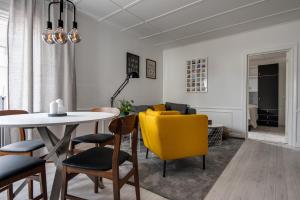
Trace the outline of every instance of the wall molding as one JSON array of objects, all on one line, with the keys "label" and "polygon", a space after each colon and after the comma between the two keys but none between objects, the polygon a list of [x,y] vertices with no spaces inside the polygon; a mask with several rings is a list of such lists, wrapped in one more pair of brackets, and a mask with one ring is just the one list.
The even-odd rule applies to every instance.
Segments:
[{"label": "wall molding", "polygon": [[208,107],[194,106],[190,106],[196,109],[203,110],[208,110],[223,111],[221,112],[227,111],[231,111],[236,110],[241,111],[245,110],[241,107]]},{"label": "wall molding", "polygon": [[[234,126],[239,123],[236,122],[237,119],[236,116],[241,114],[239,114],[239,112],[243,112],[245,111],[241,108],[237,107],[200,107],[194,106],[193,109],[194,107],[197,111],[199,113],[203,112],[209,115],[210,113],[214,115],[210,119],[217,121],[217,123],[219,123],[223,124],[226,129],[231,133],[228,134],[234,137],[245,138],[246,133],[243,131],[236,129],[238,128]],[[222,120],[226,119],[225,120],[225,121]],[[226,116],[227,114],[227,118]]]}]

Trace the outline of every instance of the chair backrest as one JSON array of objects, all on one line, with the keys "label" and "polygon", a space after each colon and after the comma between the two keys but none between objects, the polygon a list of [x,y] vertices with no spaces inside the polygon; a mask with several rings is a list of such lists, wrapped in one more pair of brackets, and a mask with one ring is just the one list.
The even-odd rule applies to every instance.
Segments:
[{"label": "chair backrest", "polygon": [[[114,114],[115,117],[118,117],[120,114],[120,110],[118,108],[110,107],[97,107],[93,108],[89,111],[94,112],[106,112]],[[96,121],[94,129],[94,133],[97,134],[98,132],[99,123],[97,122]]]},{"label": "chair backrest", "polygon": [[121,147],[122,135],[127,135],[131,133],[133,134],[132,137],[132,145],[131,143],[132,151],[132,159],[137,161],[137,148],[138,128],[138,116],[136,115],[128,115],[128,116],[116,118],[112,120],[109,126],[109,130],[114,133],[115,137],[114,142],[114,149],[112,162],[113,170],[117,173],[118,173],[120,148]]},{"label": "chair backrest", "polygon": [[[0,116],[13,115],[24,114],[28,114],[28,112],[24,110],[1,110],[0,112]],[[23,128],[19,128],[19,137],[20,141],[22,141],[26,140],[26,136],[25,131]]]}]

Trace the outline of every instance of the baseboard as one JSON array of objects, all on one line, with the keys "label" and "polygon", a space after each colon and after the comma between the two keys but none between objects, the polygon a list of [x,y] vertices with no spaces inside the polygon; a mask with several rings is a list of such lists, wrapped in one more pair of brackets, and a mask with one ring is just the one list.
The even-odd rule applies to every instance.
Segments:
[{"label": "baseboard", "polygon": [[229,129],[229,131],[228,136],[234,138],[245,139],[245,133],[233,131]]}]

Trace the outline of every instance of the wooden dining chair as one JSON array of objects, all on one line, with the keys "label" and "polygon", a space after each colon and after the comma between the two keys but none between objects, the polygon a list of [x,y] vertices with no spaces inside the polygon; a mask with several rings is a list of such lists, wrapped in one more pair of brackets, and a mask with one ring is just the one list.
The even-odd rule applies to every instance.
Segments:
[{"label": "wooden dining chair", "polygon": [[[120,190],[122,186],[127,183],[135,186],[136,199],[140,200],[139,176],[138,173],[137,146],[138,122],[138,118],[135,114],[123,117],[112,120],[109,126],[109,130],[114,133],[115,137],[114,138],[113,148],[105,147],[97,147],[87,150],[76,155],[74,155],[63,161],[63,186],[60,199],[65,200],[67,199],[82,200],[84,199],[68,194],[68,181],[78,174],[84,173],[89,176],[102,177],[112,180],[113,184],[113,188],[114,200],[120,200]],[[122,136],[130,134],[131,133],[133,134],[131,155],[128,153],[120,150],[121,146]],[[119,167],[126,161],[132,162],[132,167],[128,173],[124,176],[120,177],[119,171]],[[134,177],[134,182],[129,182],[129,178]]]},{"label": "wooden dining chair", "polygon": [[[76,137],[72,139],[71,144],[71,151],[75,153],[81,151],[80,149],[76,149],[75,146],[82,143],[94,144],[98,147],[100,146],[104,146],[108,143],[114,139],[113,134],[109,133],[99,133],[99,122],[96,122],[94,128],[94,132],[92,133],[83,134],[82,136]],[[120,111],[118,108],[106,107],[100,107],[96,108],[93,108],[89,111],[94,112],[106,112],[114,114],[115,118],[116,117],[120,115]],[[102,129],[103,127],[104,123],[103,125],[102,123]]]},{"label": "wooden dining chair", "polygon": [[38,200],[40,199],[47,200],[47,187],[46,183],[45,164],[45,160],[28,156],[14,155],[0,156],[0,192],[7,190],[7,200],[13,200],[15,196],[13,189],[13,183],[25,178],[38,174],[39,176],[41,194],[34,198],[34,197],[28,198],[31,200]]},{"label": "wooden dining chair", "polygon": [[[75,148],[76,145],[84,143],[91,144],[95,144],[96,147],[104,146],[110,144],[112,144],[114,137],[112,133],[103,133],[104,127],[104,121],[102,121],[102,133],[99,133],[99,122],[96,122],[94,126],[94,132],[92,133],[87,133],[77,137],[73,138],[71,142],[71,150],[72,154],[77,153],[83,151]],[[96,107],[98,108],[93,108],[92,107],[91,112],[103,112],[112,113],[116,117],[120,115],[120,111],[118,108],[108,107]],[[102,189],[103,187],[102,179],[101,176],[99,180],[99,178],[95,178],[94,191],[96,193],[98,193],[99,182],[100,180],[100,185]]]},{"label": "wooden dining chair", "polygon": [[[32,140],[26,140],[26,136],[25,129],[23,128],[19,128],[19,141],[11,144],[9,144],[0,148],[0,156],[9,155],[16,155],[33,156],[33,152],[42,148],[45,147],[45,146],[42,140],[38,139]],[[14,115],[23,114],[28,114],[28,112],[23,110],[4,110],[0,111],[0,116]],[[32,199],[33,195],[33,179],[29,178],[28,181],[28,187],[29,199]]]}]

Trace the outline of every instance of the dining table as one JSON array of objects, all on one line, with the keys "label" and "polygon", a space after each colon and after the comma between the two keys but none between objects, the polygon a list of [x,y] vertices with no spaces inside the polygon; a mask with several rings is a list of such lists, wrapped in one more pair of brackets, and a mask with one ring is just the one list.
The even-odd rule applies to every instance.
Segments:
[{"label": "dining table", "polygon": [[[108,120],[114,118],[114,114],[105,112],[68,112],[66,116],[56,117],[52,117],[47,114],[49,113],[35,113],[15,115],[0,116],[0,127],[7,128],[36,128],[48,151],[48,154],[43,158],[46,160],[51,160],[55,163],[56,169],[54,177],[50,196],[49,200],[58,200],[60,196],[60,192],[62,187],[62,176],[63,168],[62,163],[66,158],[69,153],[69,148],[70,142],[72,135],[77,127],[82,123],[87,123],[99,121]],[[48,128],[52,126],[66,126],[63,134],[60,138]]]}]

